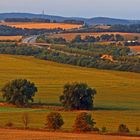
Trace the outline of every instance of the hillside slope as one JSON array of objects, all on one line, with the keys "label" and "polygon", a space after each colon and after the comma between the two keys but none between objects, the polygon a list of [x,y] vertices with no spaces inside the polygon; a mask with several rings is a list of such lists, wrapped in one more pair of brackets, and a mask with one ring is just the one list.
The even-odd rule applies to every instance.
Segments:
[{"label": "hillside slope", "polygon": [[68,82],[76,82],[74,81],[85,82],[91,86],[96,88],[97,92],[95,106],[99,108],[105,108],[110,109],[114,108],[119,109],[140,109],[140,103],[139,101],[140,95],[139,93],[140,89],[139,85],[140,81],[140,74],[125,72],[109,71],[86,68],[85,68],[62,64],[41,60],[30,57],[17,56],[5,55],[0,55],[0,65],[3,67],[0,67],[0,89],[4,83],[10,80],[17,78],[25,78],[30,80],[36,83],[38,87],[39,91],[36,97],[37,103],[40,99],[41,102],[54,103],[59,103],[59,95],[61,95],[63,89],[63,85]]},{"label": "hillside slope", "polygon": [[65,20],[73,19],[77,20],[81,20],[88,24],[107,24],[111,25],[116,24],[139,24],[140,22],[140,20],[134,20],[118,19],[113,18],[101,17],[88,18],[78,17],[66,17],[51,15],[43,15],[39,14],[25,13],[0,13],[0,20],[4,20],[6,18],[43,18],[47,19],[54,20],[61,22]]}]

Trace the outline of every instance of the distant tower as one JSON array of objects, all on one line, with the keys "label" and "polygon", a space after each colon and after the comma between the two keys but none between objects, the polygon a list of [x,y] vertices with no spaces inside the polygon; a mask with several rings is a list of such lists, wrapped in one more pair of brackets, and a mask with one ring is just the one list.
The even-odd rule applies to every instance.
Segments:
[{"label": "distant tower", "polygon": [[44,9],[41,13],[41,18],[44,18],[45,13]]},{"label": "distant tower", "polygon": [[43,17],[45,15],[45,11],[43,9],[42,13]]}]

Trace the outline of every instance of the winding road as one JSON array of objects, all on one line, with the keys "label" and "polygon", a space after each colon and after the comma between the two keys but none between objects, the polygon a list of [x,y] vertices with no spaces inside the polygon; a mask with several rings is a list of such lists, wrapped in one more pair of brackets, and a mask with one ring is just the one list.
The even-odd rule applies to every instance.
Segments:
[{"label": "winding road", "polygon": [[34,36],[30,36],[22,39],[22,43],[36,43],[36,38],[37,40],[38,35],[32,35]]}]

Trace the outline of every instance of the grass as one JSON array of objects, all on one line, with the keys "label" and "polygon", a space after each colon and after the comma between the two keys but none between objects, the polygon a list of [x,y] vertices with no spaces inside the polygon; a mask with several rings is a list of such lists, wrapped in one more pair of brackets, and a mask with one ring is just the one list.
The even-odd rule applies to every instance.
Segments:
[{"label": "grass", "polygon": [[123,37],[127,40],[132,40],[136,37],[138,37],[140,41],[140,34],[138,33],[128,33],[114,32],[102,32],[100,33],[70,33],[60,34],[56,34],[50,35],[50,37],[54,37],[59,38],[60,37],[64,38],[69,41],[70,41],[76,37],[77,35],[81,35],[82,39],[83,38],[86,36],[96,36],[94,37],[100,36],[104,34],[119,34],[123,36],[125,36]]},{"label": "grass", "polygon": [[[94,114],[93,115],[97,123],[97,126],[100,127],[106,126],[109,130],[115,131],[120,123],[126,123],[130,129],[135,130],[136,126],[140,124],[140,104],[139,100],[140,96],[140,86],[139,88],[140,80],[140,74],[127,72],[110,71],[85,68],[61,64],[56,63],[42,60],[36,59],[32,57],[16,56],[6,55],[0,55],[0,88],[7,82],[13,79],[18,78],[25,78],[33,82],[35,82],[39,90],[35,97],[35,102],[38,102],[52,104],[59,104],[59,97],[63,90],[63,85],[67,82],[75,82],[73,81],[85,82],[91,86],[96,88],[97,94],[95,97],[95,104],[96,110],[90,113]],[[22,122],[21,117],[23,112],[29,112],[31,120],[31,127],[36,128],[43,127],[45,119],[45,115],[52,110],[42,109],[24,109],[5,107],[0,107],[0,124],[3,125],[10,120],[14,122],[18,127],[22,126]],[[75,117],[78,112],[61,112],[64,118],[65,122],[64,129],[71,129]]]},{"label": "grass", "polygon": [[24,23],[20,22],[8,22],[10,23],[6,22],[5,23],[1,23],[1,25],[5,25],[14,27],[19,28],[35,29],[52,29],[57,28],[68,29],[77,28],[81,27],[81,25],[73,24],[57,23],[29,23],[31,22],[26,23],[22,22]]}]

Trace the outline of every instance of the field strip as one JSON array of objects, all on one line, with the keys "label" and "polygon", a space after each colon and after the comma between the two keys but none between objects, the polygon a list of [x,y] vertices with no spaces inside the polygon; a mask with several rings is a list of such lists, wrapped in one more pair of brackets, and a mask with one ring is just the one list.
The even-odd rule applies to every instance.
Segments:
[{"label": "field strip", "polygon": [[37,131],[23,130],[4,129],[0,129],[0,140],[67,140],[65,139],[72,140],[88,140],[86,139],[93,140],[91,139],[98,140],[140,140],[140,137],[135,137],[119,136],[112,136],[106,135],[90,134],[82,134],[70,133],[54,132]]}]

